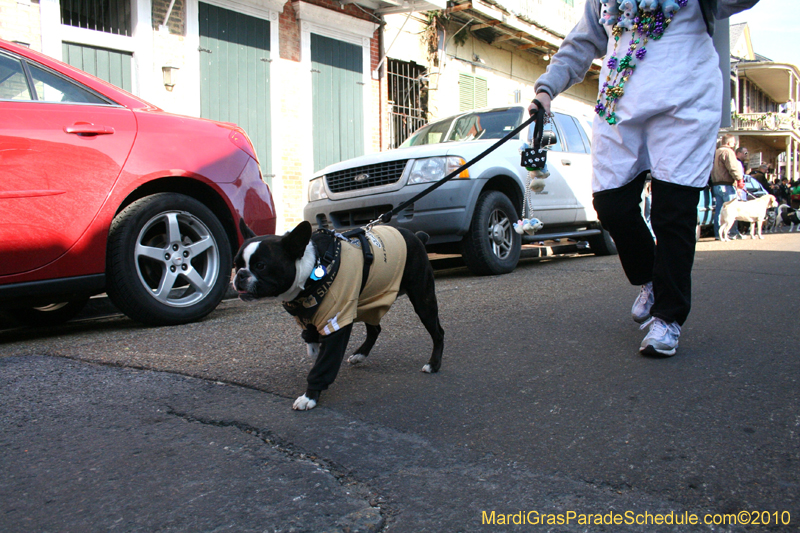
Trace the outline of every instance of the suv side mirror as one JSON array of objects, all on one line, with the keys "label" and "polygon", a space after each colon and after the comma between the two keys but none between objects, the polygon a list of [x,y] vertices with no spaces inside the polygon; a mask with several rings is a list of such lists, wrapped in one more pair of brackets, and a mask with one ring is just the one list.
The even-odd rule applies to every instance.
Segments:
[{"label": "suv side mirror", "polygon": [[544,131],[542,137],[542,147],[550,146],[557,143],[557,138],[555,132],[551,131]]}]

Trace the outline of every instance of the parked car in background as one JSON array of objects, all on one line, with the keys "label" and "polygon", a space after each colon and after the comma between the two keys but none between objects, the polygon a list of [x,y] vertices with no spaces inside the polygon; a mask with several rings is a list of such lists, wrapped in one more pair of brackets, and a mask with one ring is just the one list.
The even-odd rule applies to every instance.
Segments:
[{"label": "parked car in background", "polygon": [[[527,171],[520,164],[520,148],[528,137],[528,131],[524,131],[458,176],[393,217],[392,225],[430,234],[428,248],[431,252],[460,253],[471,271],[478,275],[507,273],[514,269],[518,261],[522,243],[564,238],[588,241],[590,248],[597,254],[617,253],[609,234],[602,229],[592,205],[590,143],[587,121],[555,108],[552,122],[544,128],[551,133],[548,160],[549,175],[544,189],[533,196],[533,215],[543,221],[545,227],[538,234],[522,238],[511,227],[522,215]],[[424,126],[407,139],[398,149],[365,156],[334,164],[315,174],[309,185],[309,200],[303,217],[317,227],[341,230],[364,225],[404,202],[479,154],[520,125],[528,114],[521,105],[462,113]]]},{"label": "parked car in background", "polygon": [[0,40],[0,310],[18,320],[35,324],[49,324],[69,319],[81,309],[91,295],[107,292],[116,306],[133,319],[147,324],[164,325],[184,323],[204,317],[218,305],[229,283],[233,256],[243,239],[237,227],[241,218],[259,234],[275,233],[275,212],[270,190],[262,178],[254,149],[245,132],[236,125],[170,114],[118,88],[70,66],[23,47]]}]

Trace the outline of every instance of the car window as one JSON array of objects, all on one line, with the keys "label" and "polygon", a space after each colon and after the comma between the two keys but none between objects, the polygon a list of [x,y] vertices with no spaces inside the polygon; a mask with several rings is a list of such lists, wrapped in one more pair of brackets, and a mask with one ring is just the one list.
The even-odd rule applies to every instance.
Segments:
[{"label": "car window", "polygon": [[501,139],[516,128],[522,122],[522,111],[519,107],[502,110],[480,113],[472,113],[457,118],[447,141],[463,141],[477,139]]},{"label": "car window", "polygon": [[[583,139],[587,154],[591,154],[591,141],[587,133],[585,128],[581,125],[581,119],[574,117],[573,118]],[[584,121],[589,124],[589,131],[591,131],[591,121]]]},{"label": "car window", "polygon": [[100,104],[107,104],[108,102],[93,93],[87,89],[73,82],[41,68],[35,65],[29,63],[29,69],[33,79],[33,83],[38,99],[42,101],[50,102],[73,103]]},{"label": "car window", "polygon": [[567,151],[575,153],[587,153],[583,138],[580,133],[578,124],[576,124],[572,116],[556,112],[554,115],[556,116],[560,129],[563,133]]},{"label": "car window", "polygon": [[32,100],[31,94],[23,68],[21,61],[2,54],[0,54],[0,100]]},{"label": "car window", "polygon": [[453,118],[427,125],[420,129],[400,145],[401,148],[405,147],[416,146],[431,144],[442,142],[444,137],[448,132],[453,121]]},{"label": "car window", "polygon": [[[560,134],[557,128],[556,128],[554,120],[551,120],[545,124],[543,129],[545,132],[550,131],[554,133],[556,137],[556,142],[548,146],[548,150],[558,152],[563,152],[564,150]],[[533,131],[533,123],[530,127],[531,135]],[[533,141],[530,141],[531,146]]]}]

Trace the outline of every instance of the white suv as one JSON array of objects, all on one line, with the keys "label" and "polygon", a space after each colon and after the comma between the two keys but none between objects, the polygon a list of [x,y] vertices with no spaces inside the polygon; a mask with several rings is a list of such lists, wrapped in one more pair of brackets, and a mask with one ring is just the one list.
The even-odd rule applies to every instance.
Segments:
[{"label": "white suv", "polygon": [[[479,275],[508,273],[514,269],[518,261],[522,243],[564,238],[587,241],[592,251],[600,256],[617,253],[609,234],[601,228],[592,205],[590,139],[587,134],[588,120],[554,109],[554,118],[544,129],[551,132],[548,159],[549,176],[543,190],[532,195],[533,215],[544,223],[544,228],[532,236],[517,234],[511,226],[521,217],[528,171],[520,165],[520,149],[530,136],[524,131],[458,176],[397,214],[389,224],[429,233],[428,251],[442,253],[460,253],[471,271]],[[309,185],[309,201],[304,210],[304,218],[316,226],[340,231],[365,225],[394,208],[478,155],[522,123],[527,115],[526,107],[512,106],[459,114],[424,126],[416,132],[398,149],[364,156],[331,165],[315,174]]]}]

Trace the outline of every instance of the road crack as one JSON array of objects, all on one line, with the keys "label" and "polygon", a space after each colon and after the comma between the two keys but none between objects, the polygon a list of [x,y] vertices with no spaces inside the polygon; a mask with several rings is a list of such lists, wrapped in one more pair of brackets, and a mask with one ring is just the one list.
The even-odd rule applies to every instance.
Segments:
[{"label": "road crack", "polygon": [[331,533],[354,533],[358,532],[377,533],[384,530],[386,523],[386,517],[394,514],[386,504],[386,500],[368,483],[358,479],[344,467],[315,453],[307,451],[274,435],[271,431],[235,420],[218,420],[198,417],[167,406],[167,414],[181,419],[187,422],[222,428],[232,428],[256,438],[291,461],[307,462],[323,472],[332,476],[343,488],[366,504],[364,509],[348,515],[337,521],[336,527],[325,531]]}]

